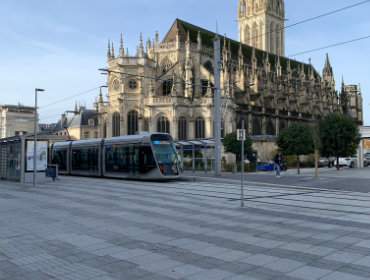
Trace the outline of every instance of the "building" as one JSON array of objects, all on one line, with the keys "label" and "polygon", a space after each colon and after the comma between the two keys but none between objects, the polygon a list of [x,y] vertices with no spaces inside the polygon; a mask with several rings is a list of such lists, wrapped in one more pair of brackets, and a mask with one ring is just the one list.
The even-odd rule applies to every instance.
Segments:
[{"label": "building", "polygon": [[8,137],[17,136],[34,132],[34,107],[24,106],[20,104],[16,105],[4,105],[0,106],[0,138],[4,138]]},{"label": "building", "polygon": [[77,103],[74,111],[68,111],[73,115],[69,116],[62,114],[60,119],[54,128],[53,133],[55,135],[60,135],[67,136],[69,140],[77,140],[93,138],[98,138],[98,113],[96,109],[87,109],[83,106],[77,107]]},{"label": "building", "polygon": [[[284,31],[285,8],[283,0],[240,0],[238,6],[239,42],[226,37],[222,38],[221,57],[222,61],[221,80],[221,89],[222,134],[232,132],[241,127],[241,121],[245,120],[245,126],[249,135],[277,135],[279,131],[293,122],[299,122],[311,125],[328,113],[336,112],[350,115],[355,118],[358,124],[362,124],[362,100],[360,87],[343,85],[340,94],[336,91],[333,71],[327,54],[324,68],[320,74],[312,64],[307,64],[284,57]],[[99,137],[135,134],[142,131],[168,132],[177,140],[213,137],[214,124],[213,111],[213,39],[217,34],[177,18],[161,41],[157,32],[153,41],[149,39],[144,43],[141,35],[136,55],[125,52],[122,35],[118,55],[114,50],[113,43],[108,42],[107,59],[107,100],[100,94],[97,105],[99,113]]]}]

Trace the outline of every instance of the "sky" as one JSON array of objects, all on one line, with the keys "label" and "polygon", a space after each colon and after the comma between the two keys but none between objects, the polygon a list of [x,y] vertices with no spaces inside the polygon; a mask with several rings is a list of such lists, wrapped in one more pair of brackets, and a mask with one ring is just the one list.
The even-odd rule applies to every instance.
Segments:
[{"label": "sky", "polygon": [[[121,33],[123,35],[124,49],[128,48],[130,54],[135,54],[141,31],[145,42],[147,38],[153,39],[157,30],[161,41],[177,17],[211,31],[216,31],[217,24],[219,33],[238,41],[237,6],[239,0],[134,0],[112,0],[108,1],[82,0],[0,0],[1,15],[0,20],[0,104],[22,104],[26,106],[35,106],[35,88],[43,88],[45,92],[38,92],[38,105],[41,124],[57,122],[62,114],[69,110],[73,110],[76,103],[91,108],[99,93],[99,86],[105,85],[106,77],[97,69],[106,67],[107,40],[113,41],[117,55]],[[285,29],[285,42],[286,56],[370,35],[370,1],[364,4],[324,17]],[[325,54],[329,53],[329,58],[335,74],[336,88],[340,90],[342,75],[346,84],[361,84],[364,113],[364,125],[370,125],[370,38],[351,43],[305,54],[290,57],[306,63],[311,59],[314,68],[321,73],[325,62]],[[286,26],[357,3],[364,0],[285,0],[286,16]]]}]

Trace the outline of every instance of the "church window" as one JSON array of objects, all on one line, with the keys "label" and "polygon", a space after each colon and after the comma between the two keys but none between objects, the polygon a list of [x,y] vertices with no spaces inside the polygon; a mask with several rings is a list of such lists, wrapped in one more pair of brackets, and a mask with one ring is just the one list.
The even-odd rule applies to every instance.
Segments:
[{"label": "church window", "polygon": [[163,73],[166,73],[172,66],[172,65],[171,61],[167,58],[166,57],[163,61],[162,65]]},{"label": "church window", "polygon": [[266,125],[266,134],[269,135],[275,135],[276,133],[275,126],[272,120],[269,120]]},{"label": "church window", "polygon": [[114,80],[113,85],[113,89],[116,91],[120,90],[119,89],[120,84],[118,80]]},{"label": "church window", "polygon": [[197,117],[195,121],[195,138],[199,139],[200,138],[205,138],[205,122],[203,117]]},{"label": "church window", "polygon": [[173,80],[167,80],[165,81],[164,81],[162,85],[163,85],[162,92],[164,97],[165,96],[169,96],[171,94],[173,85]]},{"label": "church window", "polygon": [[214,73],[213,65],[211,61],[210,62],[209,60],[205,62],[203,66],[212,74]]},{"label": "church window", "polygon": [[112,117],[112,135],[113,137],[120,136],[120,114],[117,112],[115,112]]},{"label": "church window", "polygon": [[107,123],[105,122],[103,126],[103,138],[106,138],[107,136]]},{"label": "church window", "polygon": [[206,80],[202,80],[202,96],[206,95],[208,90],[208,81]]},{"label": "church window", "polygon": [[170,133],[169,121],[166,116],[163,116],[163,115],[159,117],[157,121],[157,132],[168,133]]},{"label": "church window", "polygon": [[262,120],[260,116],[253,116],[253,121],[252,134],[255,135],[261,135],[262,133],[262,128],[261,130],[262,124]]},{"label": "church window", "polygon": [[185,117],[183,116],[184,117],[180,117],[178,123],[178,140],[186,140],[187,138],[187,122]]},{"label": "church window", "polygon": [[128,81],[128,86],[130,90],[134,90],[137,89],[137,81],[133,79],[132,79]]},{"label": "church window", "polygon": [[138,115],[137,111],[133,111],[135,110],[128,112],[127,123],[127,131],[128,129],[127,135],[134,135],[137,133],[138,129]]}]

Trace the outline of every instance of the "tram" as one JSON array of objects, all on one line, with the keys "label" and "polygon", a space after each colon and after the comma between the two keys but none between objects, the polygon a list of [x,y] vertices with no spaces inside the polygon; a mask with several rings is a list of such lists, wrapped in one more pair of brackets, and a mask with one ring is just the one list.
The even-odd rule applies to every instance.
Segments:
[{"label": "tram", "polygon": [[166,180],[176,179],[180,177],[178,158],[177,159],[176,149],[171,136],[164,133],[142,133],[137,135],[92,139],[54,143],[50,145],[50,163],[58,165],[59,174],[64,175],[71,175],[101,177],[154,180]]}]

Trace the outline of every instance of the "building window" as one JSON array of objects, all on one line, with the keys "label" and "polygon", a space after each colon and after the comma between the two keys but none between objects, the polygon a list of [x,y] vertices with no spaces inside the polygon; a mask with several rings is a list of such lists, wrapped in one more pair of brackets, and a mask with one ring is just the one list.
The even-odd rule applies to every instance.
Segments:
[{"label": "building window", "polygon": [[171,94],[173,85],[173,80],[166,80],[168,81],[164,81],[162,85],[163,85],[163,92],[162,90],[163,96],[169,96]]},{"label": "building window", "polygon": [[89,119],[88,122],[89,127],[90,126],[94,126],[94,119]]},{"label": "building window", "polygon": [[205,138],[205,122],[203,117],[197,117],[195,121],[195,138]]},{"label": "building window", "polygon": [[187,122],[185,117],[180,117],[178,123],[178,140],[186,140],[187,138]]},{"label": "building window", "polygon": [[127,123],[127,128],[128,130],[127,134],[130,135],[135,135],[137,133],[138,129],[138,115],[137,111],[130,111],[128,114]]},{"label": "building window", "polygon": [[163,74],[167,72],[172,66],[172,65],[171,61],[167,58],[165,58],[162,63],[162,67],[163,71],[162,72]]},{"label": "building window", "polygon": [[160,116],[157,121],[157,132],[170,133],[169,120],[164,116]]},{"label": "building window", "polygon": [[97,137],[98,139],[98,132],[97,131],[94,133],[96,139]]},{"label": "building window", "polygon": [[137,81],[132,79],[128,81],[128,86],[130,90],[136,90],[138,85]]},{"label": "building window", "polygon": [[205,96],[207,94],[208,88],[208,81],[206,80],[202,80],[202,96]]},{"label": "building window", "polygon": [[113,137],[120,136],[120,114],[117,112],[115,112],[112,117],[112,135]]},{"label": "building window", "polygon": [[104,123],[103,128],[103,138],[106,138],[107,136],[107,123]]},{"label": "building window", "polygon": [[214,73],[213,65],[211,61],[210,62],[209,60],[205,62],[203,66],[212,74]]},{"label": "building window", "polygon": [[88,139],[90,136],[88,131],[86,132],[84,132],[84,139]]},{"label": "building window", "polygon": [[114,80],[113,85],[113,89],[116,91],[120,90],[119,89],[120,84],[118,80]]}]

